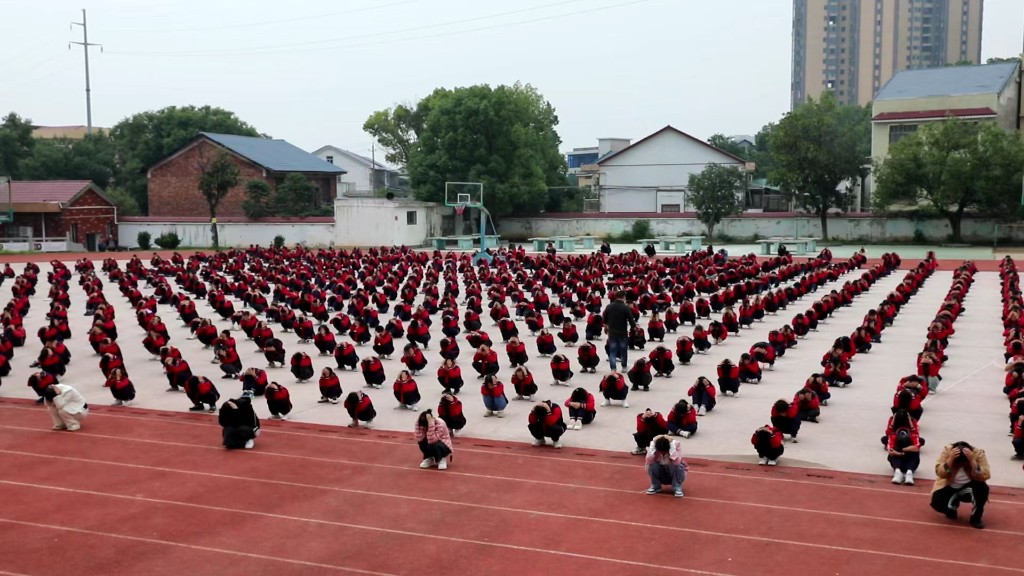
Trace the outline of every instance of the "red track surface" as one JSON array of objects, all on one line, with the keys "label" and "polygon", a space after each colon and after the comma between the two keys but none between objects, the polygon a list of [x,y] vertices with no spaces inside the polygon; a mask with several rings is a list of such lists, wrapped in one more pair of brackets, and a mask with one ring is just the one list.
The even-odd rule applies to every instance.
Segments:
[{"label": "red track surface", "polygon": [[658,573],[790,576],[797,574],[1024,574],[1018,557],[1024,531],[1024,492],[994,488],[984,532],[950,522],[928,509],[928,486],[893,487],[882,477],[789,467],[767,468],[739,463],[692,461],[684,499],[641,494],[647,482],[638,457],[570,448],[563,451],[472,439],[458,439],[453,466],[446,472],[418,469],[419,453],[409,435],[268,421],[254,451],[226,451],[219,447],[219,428],[212,416],[95,407],[79,433],[53,432],[41,407],[7,398],[0,402],[0,574],[39,576],[204,574],[529,574],[646,575]]}]

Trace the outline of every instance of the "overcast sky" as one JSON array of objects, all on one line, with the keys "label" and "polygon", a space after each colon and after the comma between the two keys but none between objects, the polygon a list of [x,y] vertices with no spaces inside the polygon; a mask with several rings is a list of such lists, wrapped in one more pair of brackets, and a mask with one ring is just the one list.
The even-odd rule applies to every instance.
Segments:
[{"label": "overcast sky", "polygon": [[[171,105],[208,104],[230,109],[259,130],[309,150],[331,144],[369,155],[371,138],[360,129],[369,113],[402,102],[414,102],[439,87],[526,82],[535,86],[556,107],[563,150],[590,145],[604,135],[637,139],[669,124],[704,139],[716,132],[752,134],[788,110],[791,69],[791,0],[521,0],[514,2],[474,0],[341,0],[335,1],[225,0],[0,0],[0,114],[12,110],[42,125],[85,124],[84,79],[82,48],[68,49],[68,41],[81,40],[81,28],[68,25],[88,9],[89,40],[104,45],[90,54],[94,126],[110,126],[130,114]],[[1024,9],[1022,0],[985,0],[982,58],[1017,55],[1021,51]]]}]

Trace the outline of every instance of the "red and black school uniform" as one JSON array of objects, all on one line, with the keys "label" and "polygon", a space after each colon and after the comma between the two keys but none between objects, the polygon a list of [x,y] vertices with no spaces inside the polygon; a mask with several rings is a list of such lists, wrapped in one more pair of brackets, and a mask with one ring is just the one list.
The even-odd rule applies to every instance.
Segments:
[{"label": "red and black school uniform", "polygon": [[170,391],[176,391],[184,387],[187,381],[193,377],[189,364],[184,359],[176,358],[169,358],[165,363],[165,373],[170,387]]},{"label": "red and black school uniform", "polygon": [[659,345],[656,349],[651,352],[649,356],[651,366],[655,372],[655,376],[659,376],[670,377],[675,368],[672,356],[672,351],[664,346]]},{"label": "red and black school uniform", "polygon": [[393,383],[393,392],[394,396],[400,405],[410,409],[414,409],[421,399],[420,393],[416,381],[410,378],[406,380],[398,379]]},{"label": "red and black school uniform", "polygon": [[684,433],[692,434],[696,432],[698,428],[698,412],[694,407],[688,404],[685,405],[685,412],[680,404],[676,404],[670,411],[667,420],[668,432],[675,435],[681,435]]},{"label": "red and black school uniform", "polygon": [[692,338],[694,347],[698,353],[706,353],[711,347],[710,339],[712,335],[705,328],[697,326],[693,331]]},{"label": "red and black school uniform", "polygon": [[831,397],[828,381],[823,378],[820,374],[814,374],[805,381],[804,388],[812,391],[819,400],[820,405],[828,406],[828,401]]},{"label": "red and black school uniform", "polygon": [[497,374],[500,368],[498,362],[498,358],[497,353],[492,349],[488,348],[485,350],[479,350],[475,353],[471,364],[478,374],[478,378],[482,378],[489,375]]},{"label": "red and black school uniform", "polygon": [[650,342],[656,340],[663,343],[666,332],[665,322],[659,319],[652,319],[648,322],[647,329]]},{"label": "red and black school uniform", "polygon": [[260,396],[264,394],[268,383],[268,377],[264,370],[252,367],[251,371],[247,370],[241,377],[243,391],[248,392],[255,396]]},{"label": "red and black school uniform", "polygon": [[539,389],[532,374],[524,368],[523,370],[516,370],[511,377],[510,381],[514,388],[516,395],[516,399],[531,398],[537,393]]},{"label": "red and black school uniform", "polygon": [[[579,421],[582,424],[590,424],[596,418],[596,407],[594,395],[581,388],[577,388],[572,393],[570,397],[564,403],[569,413],[570,419]],[[569,405],[572,403],[579,403],[580,407],[573,407]]]},{"label": "red and black school uniform", "polygon": [[309,381],[313,376],[314,372],[312,360],[305,352],[297,352],[290,358],[290,370],[298,382],[302,382]]},{"label": "red and black school uniform", "polygon": [[362,360],[360,363],[361,372],[367,387],[380,388],[384,382],[386,378],[382,363],[378,357],[370,357]]},{"label": "red and black school uniform", "polygon": [[346,397],[343,406],[354,423],[358,422],[371,423],[375,418],[377,414],[370,397],[360,392],[356,392]]},{"label": "red and black school uniform", "polygon": [[665,310],[664,326],[667,332],[675,333],[680,325],[680,314],[670,307]]},{"label": "red and black school uniform", "polygon": [[365,324],[359,321],[355,321],[349,329],[349,336],[356,345],[361,346],[371,341],[371,337],[369,329]]},{"label": "red and black school uniform", "polygon": [[891,410],[894,413],[900,409],[906,410],[915,421],[919,421],[923,413],[923,409],[922,402],[926,394],[919,389],[906,388],[900,387],[894,395]]},{"label": "red and black school uniform", "polygon": [[186,395],[193,404],[189,411],[201,411],[205,409],[204,404],[210,407],[207,409],[211,412],[216,411],[216,404],[220,397],[219,392],[214,384],[210,380],[205,377],[199,376],[191,376],[185,383],[184,388]]},{"label": "red and black school uniform", "polygon": [[550,366],[555,384],[568,385],[569,380],[573,377],[574,373],[571,370],[571,365],[569,360],[564,355],[558,354],[550,361]]},{"label": "red and black school uniform", "polygon": [[801,421],[817,422],[817,419],[820,415],[820,402],[818,397],[811,389],[808,393],[798,393],[795,395],[792,403],[797,406],[798,416]]},{"label": "red and black school uniform", "polygon": [[333,372],[328,369],[328,374],[320,376],[318,384],[321,395],[320,403],[324,403],[328,402],[336,404],[343,393],[339,377]]},{"label": "red and black school uniform", "polygon": [[451,359],[452,360],[456,360],[460,354],[461,350],[455,337],[446,337],[441,340],[439,344],[440,350],[440,355],[443,360]]},{"label": "red and black school uniform", "polygon": [[275,337],[272,335],[261,342],[260,348],[264,355],[269,367],[273,368],[275,363],[283,367],[285,363],[286,351],[285,353],[283,342]]},{"label": "red and black school uniform", "polygon": [[638,390],[642,388],[647,392],[653,379],[651,372],[651,364],[646,358],[639,358],[627,372],[627,377],[632,386],[632,390]]},{"label": "red and black school uniform", "polygon": [[422,350],[418,347],[410,344],[406,346],[401,361],[412,374],[417,374],[427,366],[427,360]]},{"label": "red and black school uniform", "polygon": [[519,340],[515,342],[509,342],[506,346],[506,352],[508,356],[510,364],[513,367],[525,365],[528,360],[525,344]]},{"label": "red and black school uniform", "polygon": [[624,377],[615,371],[604,376],[599,384],[599,390],[605,399],[611,401],[619,401],[623,402],[623,406],[628,406],[626,399],[630,390]]},{"label": "red and black school uniform", "polygon": [[739,372],[739,377],[742,382],[749,383],[760,383],[762,376],[762,370],[758,362],[749,354],[743,354],[740,359],[737,365]]},{"label": "red and black school uniform", "polygon": [[799,416],[799,406],[794,402],[787,402],[784,400],[778,400],[773,405],[771,411],[771,421],[772,425],[784,434],[790,435],[794,442],[796,437],[799,432],[802,421]]},{"label": "red and black school uniform", "polygon": [[300,343],[304,343],[308,342],[314,338],[314,323],[307,317],[304,316],[297,319],[296,320],[293,328],[296,335],[299,339]]},{"label": "red and black school uniform", "polygon": [[437,372],[438,381],[444,390],[449,390],[454,394],[458,394],[464,384],[463,378],[461,373],[461,369],[458,365],[448,366],[442,365]]},{"label": "red and black school uniform", "polygon": [[596,346],[589,342],[587,342],[578,348],[577,355],[579,363],[583,372],[587,372],[596,373],[596,368],[600,362],[598,355]]},{"label": "red and black school uniform", "polygon": [[538,353],[542,356],[552,356],[557,350],[552,333],[543,332],[537,336],[536,342]]},{"label": "red and black school uniform", "polygon": [[37,372],[30,376],[26,384],[37,394],[38,398],[37,403],[42,403],[46,389],[50,386],[58,383],[57,379],[53,375],[46,372]]},{"label": "red and black school uniform", "polygon": [[757,429],[751,437],[751,443],[755,448],[759,457],[771,461],[776,461],[782,456],[785,450],[783,432],[772,426],[767,426],[768,430]]},{"label": "red and black school uniform", "polygon": [[600,338],[603,332],[604,326],[604,321],[601,315],[591,313],[587,319],[585,329],[585,337],[588,341]]},{"label": "red and black school uniform", "polygon": [[337,346],[337,342],[333,333],[328,330],[318,330],[314,337],[313,342],[321,355],[332,355]]},{"label": "red and black school uniform", "polygon": [[756,361],[762,364],[767,364],[771,368],[773,367],[777,354],[775,348],[767,342],[758,342],[751,346],[749,353],[753,358]]},{"label": "red and black school uniform", "polygon": [[220,368],[224,374],[221,378],[237,378],[242,370],[242,363],[237,350],[232,346],[221,351],[219,355]]},{"label": "red and black school uniform", "polygon": [[727,395],[734,395],[738,394],[741,382],[740,377],[739,367],[727,360],[717,366],[718,387]]},{"label": "red and black school uniform", "polygon": [[[923,444],[919,435],[916,421],[912,421],[912,426],[905,426],[894,429],[891,418],[886,433],[883,438],[888,452],[887,459],[892,468],[904,473],[916,471],[920,463],[920,453],[919,449]],[[905,451],[910,447],[915,447],[919,450]],[[892,451],[899,452],[893,455]]]},{"label": "red and black school uniform", "polygon": [[109,388],[114,399],[119,403],[129,402],[135,399],[136,395],[136,391],[134,385],[122,370],[119,377],[116,378],[112,376],[107,378],[104,384],[105,387]]},{"label": "red and black school uniform", "polygon": [[684,335],[678,338],[676,344],[676,356],[680,363],[684,365],[688,365],[692,359],[694,353],[694,339]]},{"label": "red and black school uniform", "polygon": [[498,326],[503,342],[507,342],[513,338],[519,336],[518,328],[515,323],[511,318],[506,317],[498,321]]},{"label": "red and black school uniform", "polygon": [[550,411],[542,417],[538,417],[532,409],[528,417],[528,429],[531,435],[537,440],[543,441],[547,437],[557,443],[568,427],[563,420],[561,409],[558,405],[549,401],[545,401]]},{"label": "red and black school uniform", "polygon": [[643,329],[638,325],[629,329],[628,338],[628,343],[629,349],[634,349],[643,350],[647,344],[647,339]]},{"label": "red and black school uniform", "polygon": [[574,346],[579,340],[579,336],[578,331],[575,325],[570,323],[563,324],[559,333],[558,332],[558,337],[565,346]]},{"label": "red and black school uniform", "polygon": [[712,383],[700,381],[691,386],[687,393],[691,400],[691,404],[699,411],[702,407],[706,412],[713,410],[717,402],[716,397],[718,392]]},{"label": "red and black school uniform", "polygon": [[442,396],[437,408],[437,415],[447,426],[453,433],[460,431],[465,427],[467,420],[463,412],[463,406],[461,400],[454,396]]},{"label": "red and black school uniform", "polygon": [[668,425],[663,415],[659,412],[655,412],[648,418],[644,418],[644,413],[638,414],[636,418],[636,431],[633,435],[637,448],[633,454],[645,454],[654,437],[668,433]]}]

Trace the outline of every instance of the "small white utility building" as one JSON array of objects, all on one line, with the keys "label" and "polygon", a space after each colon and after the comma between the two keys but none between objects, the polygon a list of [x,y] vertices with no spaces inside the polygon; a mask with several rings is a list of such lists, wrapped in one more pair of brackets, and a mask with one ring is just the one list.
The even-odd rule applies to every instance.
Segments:
[{"label": "small white utility building", "polygon": [[708,164],[733,165],[745,170],[745,161],[671,126],[666,127],[632,144],[605,155],[594,164],[583,169],[596,174],[594,185],[599,194],[601,212],[661,213],[674,213],[692,211],[685,198],[690,174],[701,172]]}]

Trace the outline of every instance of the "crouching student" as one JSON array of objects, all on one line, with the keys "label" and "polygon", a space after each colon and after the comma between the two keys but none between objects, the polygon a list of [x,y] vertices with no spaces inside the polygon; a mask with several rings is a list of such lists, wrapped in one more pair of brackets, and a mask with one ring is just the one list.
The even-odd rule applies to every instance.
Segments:
[{"label": "crouching student", "polygon": [[444,421],[453,437],[458,436],[467,423],[467,419],[463,413],[463,408],[461,400],[450,390],[445,390],[440,399],[437,410],[437,417]]},{"label": "crouching student", "polygon": [[717,392],[713,383],[706,377],[700,376],[690,388],[687,393],[691,400],[691,402],[701,416],[714,409],[716,402],[716,396]]},{"label": "crouching student", "polygon": [[679,442],[665,435],[659,435],[654,439],[646,453],[645,466],[652,485],[644,492],[650,496],[660,492],[663,484],[671,484],[674,496],[681,499],[684,495],[683,484],[685,480],[687,467],[682,457],[681,446]]},{"label": "crouching student", "polygon": [[773,405],[771,411],[771,421],[772,425],[784,434],[789,435],[792,442],[796,443],[801,423],[798,411],[798,404],[795,402],[788,402],[784,399],[779,399]]},{"label": "crouching student", "polygon": [[290,393],[286,388],[275,381],[271,381],[266,388],[264,394],[271,417],[273,419],[283,420],[287,418],[293,407],[290,398]]},{"label": "crouching student", "polygon": [[648,391],[653,378],[651,372],[651,365],[646,358],[639,358],[627,372],[627,378],[631,384],[631,388],[634,392],[642,387],[646,391]]},{"label": "crouching student", "polygon": [[817,396],[811,389],[803,388],[794,395],[793,404],[797,406],[798,417],[800,421],[807,421],[817,423],[820,415],[820,404]]},{"label": "crouching student", "polygon": [[551,439],[554,448],[562,448],[560,438],[568,428],[563,420],[561,409],[558,405],[549,401],[543,401],[536,404],[531,411],[528,418],[528,430],[534,438],[533,446],[544,446],[547,438]]},{"label": "crouching student", "polygon": [[624,377],[616,371],[612,372],[604,376],[599,384],[599,390],[604,398],[600,406],[607,406],[614,402],[619,402],[623,408],[628,408],[629,404],[627,400],[629,389]]},{"label": "crouching student", "polygon": [[783,433],[772,425],[767,424],[755,430],[752,436],[751,442],[757,452],[759,458],[758,465],[776,466],[785,449]]},{"label": "crouching student", "polygon": [[897,428],[887,431],[887,443],[886,447],[888,454],[887,459],[894,472],[891,483],[896,484],[914,485],[914,474],[920,463],[920,449],[921,445],[916,425],[903,425]]},{"label": "crouching student", "polygon": [[255,438],[259,436],[260,430],[259,421],[252,406],[251,396],[243,395],[242,397],[226,401],[220,408],[218,421],[222,428],[222,443],[226,449],[253,449]]},{"label": "crouching student", "polygon": [[351,420],[347,427],[358,428],[361,423],[364,428],[372,428],[372,423],[377,414],[372,402],[371,398],[360,390],[348,393],[343,405]]},{"label": "crouching student", "polygon": [[810,390],[815,393],[819,401],[820,406],[827,406],[831,396],[828,383],[820,373],[814,373],[805,381],[804,388]]},{"label": "crouching student", "polygon": [[648,408],[645,411],[637,415],[636,422],[636,431],[633,435],[637,447],[630,453],[634,455],[642,455],[646,454],[653,439],[658,436],[668,434],[668,425],[663,415],[659,412],[655,412]]},{"label": "crouching student", "polygon": [[481,388],[482,399],[486,410],[484,417],[496,416],[500,418],[504,417],[504,412],[508,404],[508,400],[504,391],[504,384],[494,375],[489,375],[485,378]]},{"label": "crouching student", "polygon": [[724,359],[717,367],[718,382],[718,386],[726,396],[739,396],[740,383],[739,368],[728,359]]},{"label": "crouching student", "polygon": [[680,399],[672,408],[669,413],[667,420],[668,429],[670,433],[685,438],[689,438],[692,434],[696,433],[698,427],[697,412],[685,399]]},{"label": "crouching student", "polygon": [[973,509],[970,518],[970,525],[981,530],[985,525],[982,518],[989,493],[987,481],[990,477],[990,468],[984,450],[974,447],[967,442],[959,441],[945,446],[936,463],[935,468],[936,479],[932,489],[931,507],[938,512],[943,513],[949,518],[956,520],[959,506],[963,502],[972,502]]},{"label": "crouching student", "polygon": [[584,424],[588,424],[592,422],[596,416],[595,397],[584,388],[580,387],[573,390],[569,398],[565,401],[565,405],[568,409],[570,418],[568,426],[568,430],[582,430]]},{"label": "crouching student", "polygon": [[419,467],[424,469],[436,466],[440,470],[446,470],[452,451],[452,443],[447,426],[444,421],[434,416],[431,410],[426,410],[419,415],[414,431],[414,436],[424,458]]},{"label": "crouching student", "polygon": [[52,429],[59,430],[76,431],[80,429],[82,420],[88,415],[89,407],[82,394],[73,387],[63,384],[51,384],[44,389],[42,397],[52,420]]}]

